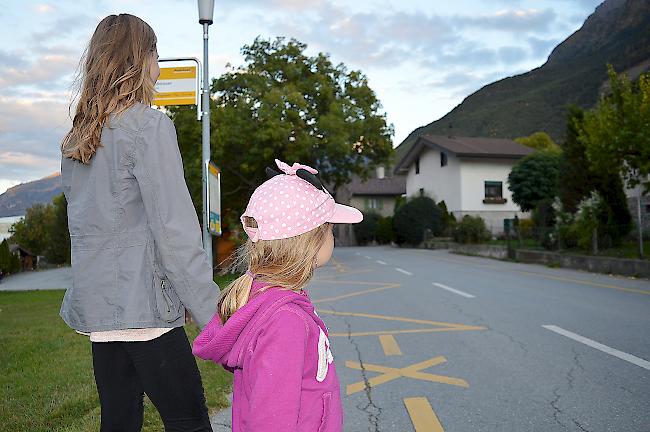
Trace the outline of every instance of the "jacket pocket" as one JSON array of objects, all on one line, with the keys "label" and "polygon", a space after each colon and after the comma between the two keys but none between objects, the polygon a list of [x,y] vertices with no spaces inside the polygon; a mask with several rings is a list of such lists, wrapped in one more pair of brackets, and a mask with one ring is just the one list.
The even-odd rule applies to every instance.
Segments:
[{"label": "jacket pocket", "polygon": [[179,297],[169,282],[166,277],[160,277],[155,271],[153,274],[152,286],[153,294],[155,301],[155,313],[160,319],[170,323],[175,321],[182,316],[183,307]]},{"label": "jacket pocket", "polygon": [[327,431],[330,415],[330,406],[331,396],[332,396],[331,392],[327,392],[322,395],[323,414],[322,415],[321,422],[319,427],[318,432],[323,432]]}]

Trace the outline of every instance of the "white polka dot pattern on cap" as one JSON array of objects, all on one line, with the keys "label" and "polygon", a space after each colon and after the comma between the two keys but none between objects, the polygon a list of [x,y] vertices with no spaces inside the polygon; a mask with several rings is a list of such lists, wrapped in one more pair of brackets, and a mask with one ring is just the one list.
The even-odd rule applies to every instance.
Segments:
[{"label": "white polka dot pattern on cap", "polygon": [[[273,177],[265,182],[256,189],[250,199],[245,212],[242,216],[242,223],[245,217],[251,217],[257,222],[258,228],[253,230],[245,226],[245,230],[254,241],[280,239],[296,236],[307,232],[325,223],[334,214],[336,203],[330,194],[324,190],[320,190],[307,181],[293,174],[281,174]],[[294,164],[304,169],[308,168],[309,173],[317,170],[303,165]],[[296,171],[295,167],[292,172]]]}]

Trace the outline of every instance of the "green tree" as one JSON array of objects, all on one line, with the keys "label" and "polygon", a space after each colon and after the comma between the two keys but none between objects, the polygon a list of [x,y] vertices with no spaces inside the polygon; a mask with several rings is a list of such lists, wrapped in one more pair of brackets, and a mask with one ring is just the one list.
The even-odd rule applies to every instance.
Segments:
[{"label": "green tree", "polygon": [[534,209],[540,201],[547,199],[552,199],[558,192],[557,182],[561,160],[562,157],[560,152],[548,151],[540,151],[531,154],[519,161],[512,169],[508,177],[508,186],[512,193],[512,199],[524,211],[528,211]]},{"label": "green tree", "polygon": [[580,108],[576,106],[569,106],[567,114],[566,129],[566,136],[563,146],[562,158],[558,180],[559,189],[558,192],[564,211],[571,213],[575,213],[580,202],[591,194],[592,191],[596,189],[596,177],[590,168],[590,164],[587,158],[585,144],[580,135],[584,121],[584,111]]},{"label": "green tree", "polygon": [[576,213],[581,202],[590,197],[593,191],[597,192],[602,199],[602,203],[600,207],[598,232],[600,244],[604,247],[619,244],[622,238],[632,229],[632,224],[621,174],[624,168],[611,169],[596,163],[589,157],[590,137],[584,133],[587,123],[587,119],[592,118],[593,112],[583,112],[580,108],[570,107],[568,112],[566,140],[563,147],[562,159],[558,181],[558,195],[562,203],[563,210],[571,214]]},{"label": "green tree", "polygon": [[[365,177],[378,165],[389,163],[393,151],[391,142],[392,126],[388,125],[380,103],[361,71],[349,70],[343,64],[333,65],[327,54],[305,55],[306,45],[294,39],[277,38],[273,41],[258,38],[250,45],[245,45],[241,51],[245,59],[245,65],[230,70],[212,83],[212,92],[218,97],[212,103],[211,156],[222,169],[223,213],[233,212],[238,217],[253,189],[265,180],[265,166],[275,166],[274,159],[278,158],[290,164],[297,160],[319,170],[321,178],[334,189],[348,181],[353,173]],[[200,126],[189,108],[173,108],[172,114],[177,130],[190,190],[197,208],[201,199],[200,172]]]},{"label": "green tree", "polygon": [[515,138],[515,141],[523,145],[542,151],[561,152],[560,146],[554,142],[552,138],[545,132],[536,132],[526,137]]},{"label": "green tree", "polygon": [[51,204],[35,204],[26,210],[25,218],[13,224],[10,230],[12,235],[10,240],[21,245],[32,253],[38,255],[43,255],[50,263],[61,264],[70,263],[70,239],[67,220],[67,204],[64,194],[54,197]]},{"label": "green tree", "polygon": [[[642,74],[633,85],[625,74],[618,75],[610,64],[608,66],[611,94],[601,98],[594,110],[586,113],[580,136],[586,144],[586,153],[594,171],[623,176],[629,186],[637,185],[650,174],[650,74]],[[650,183],[646,183],[646,193],[650,191]]]},{"label": "green tree", "polygon": [[47,234],[46,243],[44,254],[49,262],[57,264],[70,264],[70,240],[67,216],[67,202],[63,193],[53,198],[51,208],[51,212],[46,227]]},{"label": "green tree", "polygon": [[13,224],[10,229],[11,237],[11,242],[19,244],[34,254],[39,255],[43,255],[47,246],[48,229],[52,215],[52,206],[39,203],[33,205],[26,210],[25,218]]}]

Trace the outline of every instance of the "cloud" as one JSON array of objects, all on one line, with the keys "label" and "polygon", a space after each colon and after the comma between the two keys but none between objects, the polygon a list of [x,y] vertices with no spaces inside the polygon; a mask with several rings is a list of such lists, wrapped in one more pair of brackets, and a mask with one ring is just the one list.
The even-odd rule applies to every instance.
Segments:
[{"label": "cloud", "polygon": [[[528,60],[531,55],[537,54],[539,50],[530,50],[520,34],[544,34],[556,21],[556,13],[550,9],[509,9],[490,14],[443,16],[421,12],[386,11],[353,13],[336,4],[320,2],[318,7],[301,16],[300,20],[288,21],[284,15],[260,13],[260,19],[266,22],[273,32],[308,42],[313,49],[335,53],[337,60],[360,67],[388,69],[398,66],[403,62],[410,62],[421,67],[432,68],[467,65],[493,66],[500,64],[517,64]],[[490,30],[512,34],[514,45],[520,42],[520,46],[485,47],[482,40],[472,39],[467,30]]]},{"label": "cloud", "polygon": [[60,157],[60,142],[65,133],[69,130],[70,122],[67,109],[68,102],[63,95],[59,100],[37,99],[27,99],[0,97],[0,169],[3,178],[15,179],[32,178],[37,178],[58,169]]},{"label": "cloud", "polygon": [[554,47],[558,45],[561,41],[555,38],[544,39],[531,36],[526,39],[530,47],[532,57],[546,58],[551,52]]},{"label": "cloud", "polygon": [[70,38],[76,35],[82,34],[90,36],[97,21],[96,17],[85,14],[76,14],[56,19],[44,30],[35,32],[30,35],[35,44],[49,43],[53,41],[57,41]]},{"label": "cloud", "polygon": [[72,54],[73,50],[61,47],[51,49],[46,53],[33,59],[28,59],[24,56],[20,56],[15,53],[0,52],[0,86],[6,89],[3,93],[5,94],[12,93],[10,88],[14,87],[27,85],[34,88],[40,88],[44,89],[65,85],[64,80],[71,81],[68,78],[74,71],[78,64],[78,57]]},{"label": "cloud", "polygon": [[556,13],[551,9],[540,10],[536,9],[530,9],[526,10],[521,9],[517,10],[503,10],[495,13],[476,16],[457,16],[452,19],[456,26],[465,28],[470,27],[505,32],[513,32],[534,33],[545,32],[549,30],[551,25],[557,18]]},{"label": "cloud", "polygon": [[0,153],[0,164],[7,166],[19,166],[27,168],[32,167],[40,167],[44,163],[50,163],[52,158],[45,158],[41,157],[31,154],[19,152],[8,152]]},{"label": "cloud", "polygon": [[33,6],[33,10],[38,13],[41,14],[50,14],[55,12],[56,8],[50,4],[40,3],[42,4],[37,4]]}]

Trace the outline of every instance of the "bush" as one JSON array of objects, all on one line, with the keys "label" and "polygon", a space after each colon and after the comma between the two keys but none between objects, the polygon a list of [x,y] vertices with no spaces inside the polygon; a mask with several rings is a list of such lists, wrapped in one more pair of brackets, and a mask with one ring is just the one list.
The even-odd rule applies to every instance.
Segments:
[{"label": "bush", "polygon": [[456,226],[453,232],[453,237],[456,242],[461,243],[480,243],[486,241],[490,238],[490,233],[487,229],[484,220],[479,216],[475,216],[465,215],[462,219]]},{"label": "bush", "polygon": [[5,238],[0,245],[0,272],[4,275],[15,273],[20,271],[20,258],[16,255],[10,252],[7,240]]},{"label": "bush", "polygon": [[381,218],[381,216],[376,213],[372,212],[363,213],[363,220],[359,223],[353,225],[354,232],[356,240],[359,245],[365,245],[375,240],[378,223]]},{"label": "bush", "polygon": [[389,216],[380,218],[377,225],[376,234],[376,239],[378,243],[383,244],[388,244],[394,241],[393,218]]},{"label": "bush", "polygon": [[517,228],[522,239],[530,239],[534,238],[535,230],[535,222],[531,219],[520,219]]},{"label": "bush", "polygon": [[443,228],[441,234],[446,236],[450,236],[456,222],[456,220],[452,213],[449,212],[444,199],[437,204],[440,209],[442,214]]},{"label": "bush", "polygon": [[398,244],[405,244],[417,245],[421,243],[423,239],[425,231],[430,230],[435,235],[440,235],[444,229],[442,213],[440,209],[431,198],[425,197],[419,197],[410,199],[396,210],[393,220],[393,226],[395,230],[395,239]]},{"label": "bush", "polygon": [[532,219],[534,223],[537,237],[542,247],[549,250],[554,249],[557,245],[557,234],[555,224],[556,215],[554,204],[562,206],[560,200],[545,199],[538,202],[532,214]]}]

